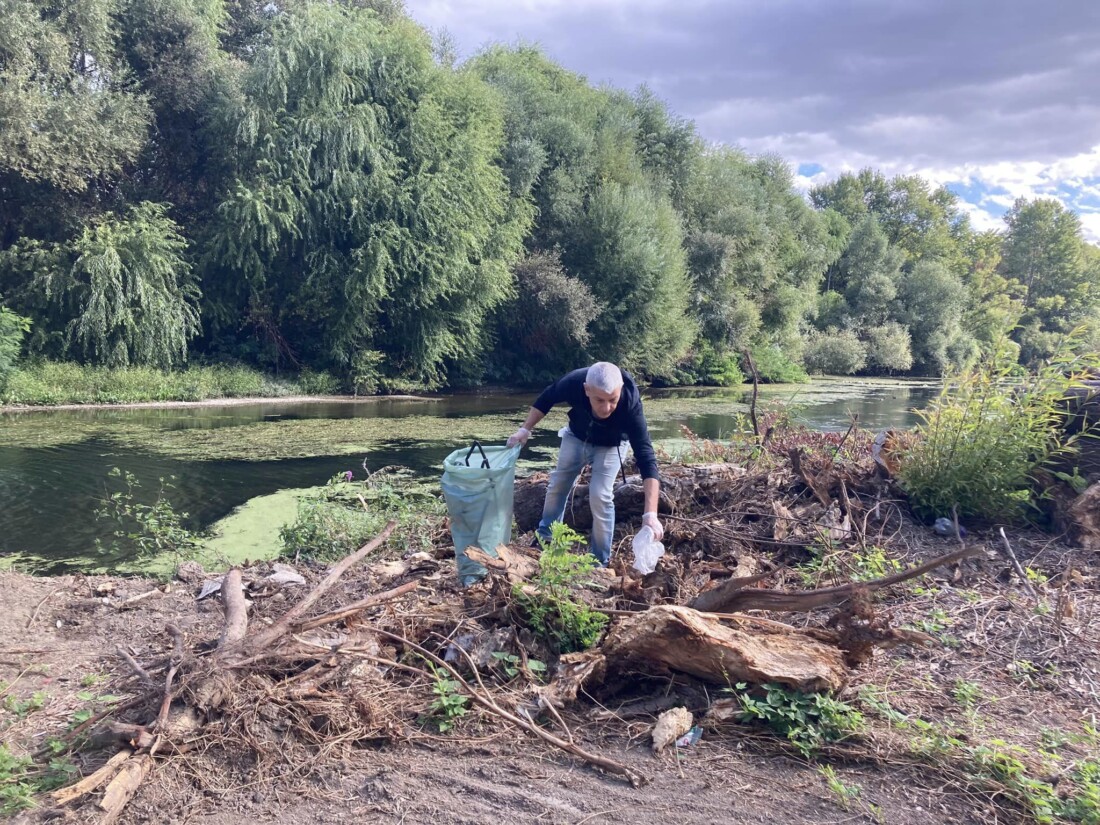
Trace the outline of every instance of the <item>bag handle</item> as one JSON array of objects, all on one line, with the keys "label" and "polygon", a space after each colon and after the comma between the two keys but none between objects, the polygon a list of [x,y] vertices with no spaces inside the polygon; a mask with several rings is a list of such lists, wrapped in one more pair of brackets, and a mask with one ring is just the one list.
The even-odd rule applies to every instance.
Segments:
[{"label": "bag handle", "polygon": [[474,440],[465,458],[465,464],[468,468],[470,462],[470,458],[476,448],[481,454],[482,458],[481,468],[485,469],[490,468],[490,463],[479,441]]}]

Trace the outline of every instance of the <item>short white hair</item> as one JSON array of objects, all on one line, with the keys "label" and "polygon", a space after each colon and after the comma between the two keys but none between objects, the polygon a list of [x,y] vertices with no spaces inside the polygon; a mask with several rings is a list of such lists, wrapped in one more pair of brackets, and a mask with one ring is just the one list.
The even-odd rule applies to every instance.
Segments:
[{"label": "short white hair", "polygon": [[598,362],[591,365],[587,371],[585,382],[589,386],[608,393],[614,392],[624,385],[624,381],[621,369],[613,363],[607,362]]}]

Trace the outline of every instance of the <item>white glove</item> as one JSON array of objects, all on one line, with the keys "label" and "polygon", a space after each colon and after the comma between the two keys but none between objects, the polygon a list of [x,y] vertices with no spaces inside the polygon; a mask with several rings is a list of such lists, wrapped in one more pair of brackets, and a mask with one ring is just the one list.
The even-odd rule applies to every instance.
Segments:
[{"label": "white glove", "polygon": [[642,518],[642,522],[643,526],[648,526],[652,530],[655,541],[660,541],[663,539],[664,529],[655,512],[645,512]]},{"label": "white glove", "polygon": [[516,444],[525,445],[531,434],[529,430],[524,427],[520,427],[507,441],[506,446],[510,448],[516,445]]}]

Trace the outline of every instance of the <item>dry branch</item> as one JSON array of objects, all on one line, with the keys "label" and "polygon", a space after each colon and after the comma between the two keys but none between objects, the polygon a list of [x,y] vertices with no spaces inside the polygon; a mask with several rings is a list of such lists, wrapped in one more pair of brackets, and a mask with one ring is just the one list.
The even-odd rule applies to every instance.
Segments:
[{"label": "dry branch", "polygon": [[243,593],[243,587],[241,570],[235,566],[224,577],[220,591],[221,600],[225,617],[225,624],[218,643],[219,649],[237,643],[246,636],[248,624],[247,606]]},{"label": "dry branch", "polygon": [[753,609],[760,609],[795,612],[802,612],[841,604],[859,592],[871,592],[915,578],[936,568],[957,562],[981,552],[978,548],[963,548],[949,554],[935,558],[909,570],[876,580],[799,592],[739,587],[734,584],[737,580],[701,593],[688,605],[692,608],[706,612],[719,612],[730,613]]},{"label": "dry branch", "polygon": [[151,755],[142,755],[126,762],[107,787],[103,797],[98,806],[105,812],[100,821],[100,825],[109,825],[114,822],[145,779],[154,764]]},{"label": "dry branch", "polygon": [[352,604],[305,621],[295,626],[295,631],[302,632],[346,619],[370,607],[399,598],[415,591],[420,584],[419,580],[414,580],[385,592],[370,595]]},{"label": "dry branch", "polygon": [[350,568],[364,559],[385,542],[396,527],[396,521],[389,521],[380,534],[354,553],[346,557],[331,569],[322,581],[276,623],[247,640],[246,645],[251,652],[258,652],[289,632],[291,628],[341,577]]},{"label": "dry branch", "polygon": [[54,803],[58,805],[64,805],[95,790],[114,775],[122,764],[131,757],[132,752],[128,750],[121,750],[114,755],[99,769],[72,785],[53,792],[51,796]]}]

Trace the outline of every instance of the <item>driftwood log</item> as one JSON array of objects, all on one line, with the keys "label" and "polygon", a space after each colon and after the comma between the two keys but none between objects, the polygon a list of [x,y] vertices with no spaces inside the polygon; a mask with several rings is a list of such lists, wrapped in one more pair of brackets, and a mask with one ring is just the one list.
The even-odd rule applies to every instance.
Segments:
[{"label": "driftwood log", "polygon": [[[730,464],[707,464],[666,468],[662,470],[659,511],[663,513],[683,512],[717,497],[726,498],[732,481],[745,475],[746,469]],[[535,530],[541,517],[548,479],[547,473],[538,473],[516,481],[514,500],[514,514],[519,530],[523,532]],[[644,502],[641,476],[627,476],[626,481],[616,484],[613,495],[618,521],[640,519]],[[593,523],[588,498],[589,485],[583,481],[578,483],[567,504],[564,519],[565,523],[580,531],[588,530]]]},{"label": "driftwood log", "polygon": [[708,682],[725,685],[739,681],[758,683],[775,682],[801,691],[837,691],[846,684],[848,672],[843,652],[834,646],[802,633],[748,632],[724,625],[717,619],[679,605],[664,605],[624,618],[616,624],[598,649],[566,657],[558,680],[544,692],[544,698],[558,705],[571,701],[581,688],[589,688],[604,681],[608,674],[634,669],[656,674],[669,671],[685,673]]},{"label": "driftwood log", "polygon": [[932,559],[909,570],[877,580],[843,585],[836,587],[794,592],[757,588],[750,586],[763,577],[759,576],[731,579],[716,587],[702,592],[688,605],[694,609],[706,612],[734,612],[755,609],[801,612],[839,605],[848,600],[857,592],[867,593],[915,578],[937,568],[957,562],[980,553],[977,547],[965,547],[949,554]]}]

